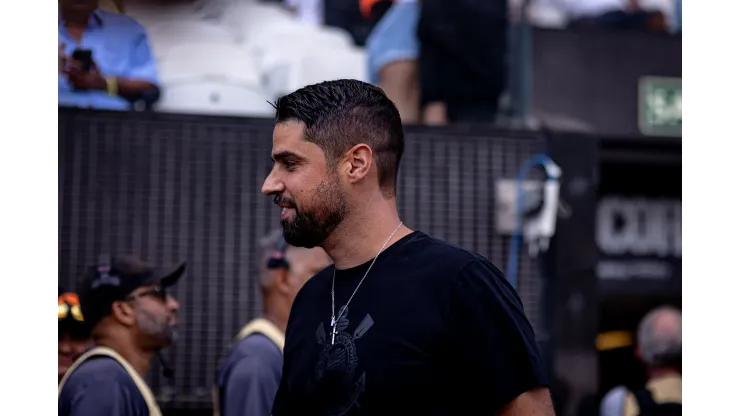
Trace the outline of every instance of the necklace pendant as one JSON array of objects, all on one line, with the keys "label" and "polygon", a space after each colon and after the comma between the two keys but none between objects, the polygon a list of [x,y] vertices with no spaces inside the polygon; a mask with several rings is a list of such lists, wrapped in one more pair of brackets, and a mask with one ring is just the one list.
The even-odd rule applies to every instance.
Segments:
[{"label": "necklace pendant", "polygon": [[335,317],[333,316],[332,315],[330,325],[333,329],[334,328],[336,324]]},{"label": "necklace pendant", "polygon": [[332,338],[331,342],[333,346],[335,343],[335,336],[337,331],[336,330],[336,326],[333,326],[332,333]]}]

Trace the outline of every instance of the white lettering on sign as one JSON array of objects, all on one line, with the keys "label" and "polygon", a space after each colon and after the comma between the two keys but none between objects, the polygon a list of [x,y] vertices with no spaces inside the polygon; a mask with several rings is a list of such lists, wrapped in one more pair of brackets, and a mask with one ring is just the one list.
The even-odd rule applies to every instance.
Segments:
[{"label": "white lettering on sign", "polygon": [[596,243],[600,250],[608,255],[624,255],[670,257],[681,258],[681,201],[632,198],[606,197],[599,202],[596,215]]},{"label": "white lettering on sign", "polygon": [[596,270],[596,274],[599,279],[606,280],[628,280],[636,278],[655,280],[666,280],[670,279],[674,272],[670,262],[657,260],[657,261],[644,260],[636,261],[622,260],[624,261],[600,261],[597,265]]}]

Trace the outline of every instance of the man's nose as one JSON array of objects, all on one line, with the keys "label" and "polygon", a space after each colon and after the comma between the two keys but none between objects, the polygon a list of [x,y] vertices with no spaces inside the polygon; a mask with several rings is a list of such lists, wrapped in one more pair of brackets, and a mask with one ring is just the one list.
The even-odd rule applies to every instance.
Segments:
[{"label": "man's nose", "polygon": [[173,312],[177,312],[179,309],[179,302],[173,297],[169,295],[167,297],[167,306],[169,310]]},{"label": "man's nose", "polygon": [[264,182],[262,188],[262,193],[268,196],[282,193],[284,190],[284,184],[277,177],[273,169],[267,177]]}]

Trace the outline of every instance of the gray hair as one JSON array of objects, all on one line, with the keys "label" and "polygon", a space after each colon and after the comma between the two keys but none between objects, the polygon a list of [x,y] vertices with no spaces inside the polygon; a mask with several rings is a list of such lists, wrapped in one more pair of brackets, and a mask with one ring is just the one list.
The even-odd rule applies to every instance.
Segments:
[{"label": "gray hair", "polygon": [[682,348],[681,312],[676,308],[668,306],[662,306],[651,311],[642,319],[638,327],[637,340],[640,356],[645,363],[652,368],[672,367],[680,363]]}]

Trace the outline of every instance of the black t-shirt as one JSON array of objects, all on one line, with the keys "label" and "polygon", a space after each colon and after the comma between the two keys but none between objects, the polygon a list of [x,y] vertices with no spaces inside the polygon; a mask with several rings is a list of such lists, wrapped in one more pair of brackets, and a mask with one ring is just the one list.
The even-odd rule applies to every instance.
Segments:
[{"label": "black t-shirt", "polygon": [[[395,243],[382,253],[341,318],[335,344],[331,345],[331,292],[333,265],[309,280],[295,299],[287,328],[283,374],[273,409],[273,416],[298,415],[448,415],[493,414],[522,393],[548,384],[531,326],[525,317],[520,299],[499,270],[483,257],[432,238],[420,232],[414,232]],[[336,271],[336,306],[338,311],[346,303],[370,264],[369,262],[354,268]]]},{"label": "black t-shirt", "polygon": [[95,356],[82,363],[68,378],[58,399],[58,416],[149,416],[149,411],[147,405],[142,395],[131,377],[119,363],[112,358],[105,356]]}]

